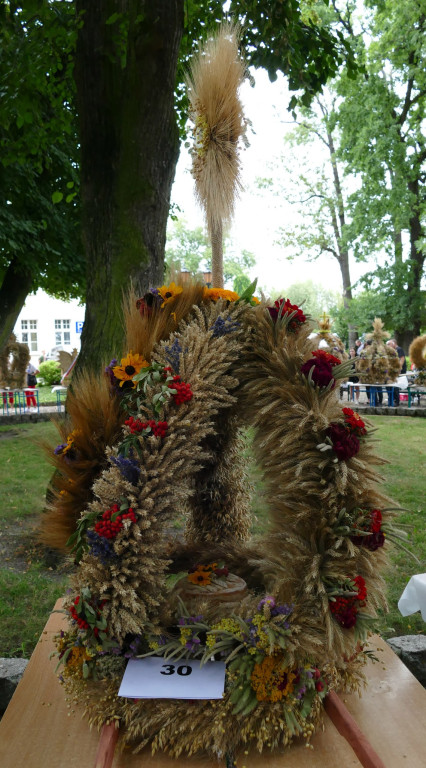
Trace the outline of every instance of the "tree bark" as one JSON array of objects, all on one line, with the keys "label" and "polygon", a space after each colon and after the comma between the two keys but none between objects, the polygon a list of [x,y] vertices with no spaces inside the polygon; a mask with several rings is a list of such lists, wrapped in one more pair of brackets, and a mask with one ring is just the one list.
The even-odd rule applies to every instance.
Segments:
[{"label": "tree bark", "polygon": [[179,138],[173,108],[177,61],[183,26],[183,0],[158,0],[154,4],[148,0],[76,0],[76,9],[83,22],[78,34],[75,71],[81,142],[81,183],[83,240],[88,266],[86,312],[77,371],[87,367],[98,370],[113,357],[121,355],[123,333],[121,319],[122,298],[132,280],[139,294],[163,280],[165,237],[171,190],[179,149]]},{"label": "tree bark", "polygon": [[32,287],[32,278],[29,272],[24,272],[19,268],[17,259],[13,257],[5,273],[0,290],[0,355],[6,346],[28,294]]}]

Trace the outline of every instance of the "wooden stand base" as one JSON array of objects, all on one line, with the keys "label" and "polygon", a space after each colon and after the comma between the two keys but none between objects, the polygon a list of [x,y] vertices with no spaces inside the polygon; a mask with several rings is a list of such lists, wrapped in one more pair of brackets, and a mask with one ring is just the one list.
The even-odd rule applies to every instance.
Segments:
[{"label": "wooden stand base", "polygon": [[[290,750],[260,755],[254,751],[242,751],[236,757],[237,768],[316,768],[424,768],[424,730],[426,722],[426,692],[393,652],[380,638],[374,637],[372,645],[381,661],[368,667],[369,684],[361,699],[355,695],[339,697],[334,694],[327,701],[324,731],[316,734],[312,743],[314,750],[308,749],[302,744],[294,744]],[[161,754],[152,756],[149,750],[135,756],[128,750],[114,752],[118,734],[114,726],[104,727],[101,738],[98,733],[90,730],[79,714],[67,707],[62,689],[54,673],[56,660],[48,658],[53,649],[52,638],[59,630],[64,619],[61,614],[53,613],[50,618],[11,702],[0,724],[0,768],[114,768],[223,768],[224,764],[204,757],[173,759]],[[55,608],[62,607],[59,600]]]}]

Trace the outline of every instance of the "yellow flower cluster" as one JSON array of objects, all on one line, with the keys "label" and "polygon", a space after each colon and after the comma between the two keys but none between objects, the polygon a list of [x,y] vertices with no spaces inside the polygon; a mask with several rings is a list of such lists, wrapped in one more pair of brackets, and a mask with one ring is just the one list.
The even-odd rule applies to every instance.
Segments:
[{"label": "yellow flower cluster", "polygon": [[83,678],[83,663],[91,659],[92,656],[84,646],[74,646],[66,661],[63,673],[64,677],[68,677]]},{"label": "yellow flower cluster", "polygon": [[239,299],[239,295],[235,292],[230,290],[218,288],[209,288],[205,287],[203,295],[205,299],[210,299],[216,301],[221,298],[230,301],[235,301]]},{"label": "yellow flower cluster", "polygon": [[190,640],[192,633],[192,631],[190,627],[181,627],[180,630],[180,641],[181,645],[185,646],[188,641]]},{"label": "yellow flower cluster", "polygon": [[271,643],[270,639],[267,633],[263,630],[263,626],[268,623],[268,617],[264,615],[258,613],[253,616],[252,623],[256,628],[257,632],[256,647],[261,650],[267,651],[270,647]]},{"label": "yellow flower cluster", "polygon": [[[218,622],[212,626],[211,630],[227,631],[231,633],[241,641],[243,640],[243,631],[241,627],[236,620],[229,617],[224,617]],[[214,648],[218,636],[211,631],[207,633],[206,645],[210,650]]]},{"label": "yellow flower cluster", "polygon": [[77,429],[74,429],[67,437],[67,439],[65,447],[64,447],[61,452],[63,456],[64,455],[70,451],[73,448],[75,439],[77,436],[81,434],[81,430]]},{"label": "yellow flower cluster", "polygon": [[284,667],[282,654],[271,656],[266,656],[261,663],[255,664],[251,676],[251,685],[256,694],[257,701],[265,701],[276,702],[292,693],[294,687],[293,683],[297,675]]}]

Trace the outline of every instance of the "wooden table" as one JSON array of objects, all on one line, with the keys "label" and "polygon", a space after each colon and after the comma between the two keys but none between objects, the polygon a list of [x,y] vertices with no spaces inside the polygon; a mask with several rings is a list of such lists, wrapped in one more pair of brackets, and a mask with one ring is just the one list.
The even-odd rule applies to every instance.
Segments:
[{"label": "wooden table", "polygon": [[[0,725],[0,768],[95,768],[99,734],[90,730],[78,711],[74,712],[66,706],[63,690],[54,673],[56,661],[48,659],[53,647],[52,639],[64,620],[63,614],[52,614]],[[371,664],[368,670],[369,684],[361,699],[355,695],[344,696],[343,701],[378,755],[386,768],[424,768],[426,763],[424,737],[426,722],[426,692],[393,652],[380,638],[375,637],[372,646],[379,649],[380,663]],[[313,740],[314,750],[309,750],[302,744],[293,745],[290,750],[260,755],[253,751],[248,754],[241,752],[237,757],[238,768],[346,768],[358,768],[362,765],[349,745],[326,715],[324,730],[316,734]],[[153,757],[148,750],[134,756],[128,750],[121,754],[117,751],[112,764],[114,768],[216,768],[225,764],[202,757],[174,760],[161,754]]]}]

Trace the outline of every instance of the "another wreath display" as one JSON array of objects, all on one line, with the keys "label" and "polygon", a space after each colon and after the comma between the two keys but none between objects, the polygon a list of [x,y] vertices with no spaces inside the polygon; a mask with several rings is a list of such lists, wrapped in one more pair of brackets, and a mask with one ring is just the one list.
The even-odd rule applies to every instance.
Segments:
[{"label": "another wreath display", "polygon": [[[150,291],[143,299],[128,302],[126,353],[109,366],[104,376],[75,380],[68,402],[69,431],[56,451],[56,501],[45,521],[45,537],[57,545],[67,534],[79,562],[65,606],[70,626],[56,638],[62,680],[69,697],[84,709],[91,725],[115,722],[122,727],[123,741],[137,750],[149,744],[174,756],[203,750],[218,757],[250,742],[260,750],[289,744],[295,736],[309,740],[321,721],[322,700],[329,689],[357,690],[365,678],[363,670],[369,654],[366,641],[377,606],[385,606],[382,571],[394,514],[388,499],[377,490],[374,466],[382,463],[370,447],[368,426],[355,412],[338,404],[338,380],[348,375],[351,366],[322,350],[311,352],[310,323],[300,308],[283,298],[271,305],[228,291],[171,285]],[[174,659],[225,660],[226,668],[225,692],[222,701],[134,700],[116,696],[128,659],[149,654]],[[246,479],[248,441],[262,476],[268,519],[261,537],[251,537],[250,487]],[[186,519],[185,544],[170,534],[176,516]]]}]

